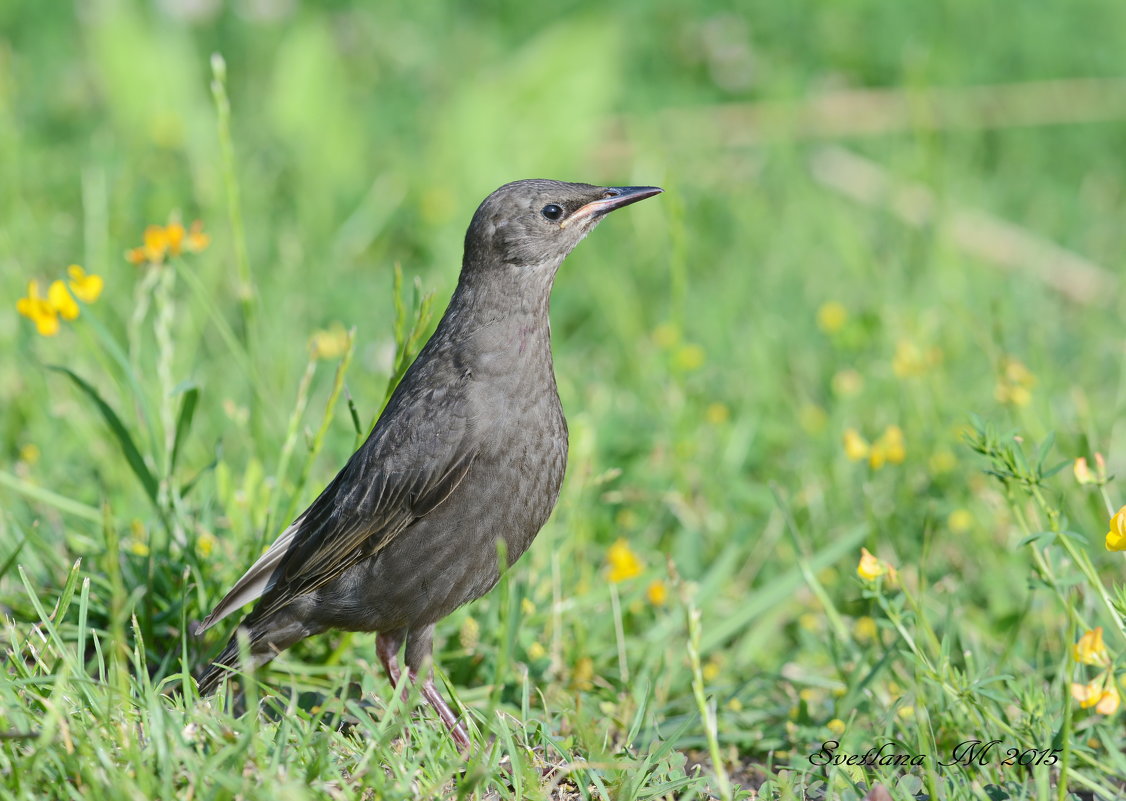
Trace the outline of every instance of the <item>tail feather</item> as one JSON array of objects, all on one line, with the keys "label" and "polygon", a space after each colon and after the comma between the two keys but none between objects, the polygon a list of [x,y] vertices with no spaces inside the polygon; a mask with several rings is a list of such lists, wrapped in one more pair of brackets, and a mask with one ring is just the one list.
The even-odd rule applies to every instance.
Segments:
[{"label": "tail feather", "polygon": [[205,619],[195,627],[194,634],[198,635],[247,604],[257,599],[266,592],[277,568],[290,548],[298,529],[299,520],[285,530],[263,555],[253,564],[228,592]]},{"label": "tail feather", "polygon": [[[322,631],[323,627],[311,628],[290,614],[287,607],[283,612],[273,614],[263,619],[256,619],[253,614],[240,625],[223,650],[200,675],[197,681],[200,696],[212,695],[223,680],[239,669],[257,668],[269,662],[282,651],[311,634]],[[246,649],[249,664],[240,665],[240,640],[243,636],[247,639]]]},{"label": "tail feather", "polygon": [[237,669],[239,652],[238,643],[238,636],[233,636],[222,652],[214,659],[197,679],[198,691],[201,696],[209,696],[215,693],[222,681],[229,676]]}]

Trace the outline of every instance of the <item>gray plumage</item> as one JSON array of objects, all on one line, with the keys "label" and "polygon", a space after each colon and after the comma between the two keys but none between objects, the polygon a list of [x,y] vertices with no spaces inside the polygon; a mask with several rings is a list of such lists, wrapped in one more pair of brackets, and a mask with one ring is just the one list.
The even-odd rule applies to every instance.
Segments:
[{"label": "gray plumage", "polygon": [[[503,539],[509,566],[525,552],[555,506],[566,465],[568,431],[556,389],[550,343],[549,298],[555,275],[564,258],[609,211],[659,193],[656,187],[604,187],[544,180],[525,180],[504,185],[484,200],[468,228],[459,283],[436,330],[404,376],[366,441],[313,503],[292,523],[196,629],[197,635],[255,599],[259,603],[242,622],[254,663],[259,666],[303,638],[332,629],[378,632],[377,651],[390,678],[399,680],[398,651],[405,641],[405,661],[413,679],[425,669],[435,623],[461,605],[487,593],[498,582],[497,541]],[[238,660],[238,639],[234,637],[198,681],[201,693],[211,693]],[[469,746],[465,733],[426,674],[421,689],[462,747]]]}]

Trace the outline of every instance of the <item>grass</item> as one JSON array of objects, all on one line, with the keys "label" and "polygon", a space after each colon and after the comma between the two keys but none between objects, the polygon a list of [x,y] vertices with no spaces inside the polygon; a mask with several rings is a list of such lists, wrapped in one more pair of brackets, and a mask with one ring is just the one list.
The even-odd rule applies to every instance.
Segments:
[{"label": "grass", "polygon": [[[1126,499],[1120,481],[1078,485],[1070,463],[1105,453],[1111,476],[1124,472],[1121,254],[1126,251],[1121,155],[1126,122],[1066,116],[1044,125],[933,125],[927,91],[998,86],[1050,79],[1119,78],[1126,67],[1126,7],[1111,0],[1016,5],[952,0],[930,3],[568,3],[541,11],[522,4],[230,4],[194,17],[189,4],[98,3],[68,17],[20,0],[0,8],[0,270],[7,311],[0,314],[0,590],[6,645],[0,683],[0,794],[5,798],[856,798],[880,782],[897,798],[1003,799],[1119,798],[1126,790],[1122,716],[1082,707],[1071,687],[1121,673],[1126,646],[1123,558],[1102,544],[1108,518]],[[497,590],[442,622],[435,654],[442,683],[465,712],[477,750],[463,762],[428,708],[400,700],[376,671],[372,638],[331,634],[300,645],[248,682],[245,710],[225,698],[200,703],[187,676],[218,649],[224,632],[197,640],[188,632],[284,524],[343,465],[454,285],[464,229],[476,203],[503,181],[534,176],[666,187],[666,194],[612,218],[568,259],[552,299],[556,370],[572,433],[568,476],[554,517]],[[1111,288],[1088,303],[1074,301],[949,223],[981,213],[1107,269]],[[900,91],[916,113],[874,133],[771,112],[771,130],[744,137],[724,103],[800,103],[847,86]],[[813,169],[830,144],[865,158],[898,184],[923,186],[934,199],[927,218],[910,225],[884,203],[858,204]],[[49,339],[13,309],[29,279],[54,280],[73,262],[106,279],[103,295]],[[158,269],[134,267],[120,255],[174,215],[202,221],[211,245]],[[1072,644],[1101,626],[1111,667],[1076,662]],[[831,764],[827,741],[841,754],[922,755],[919,765]],[[641,564],[639,575],[608,582],[608,553],[620,539]],[[862,547],[887,571],[870,581],[856,575]],[[959,743],[999,741],[970,761]]]}]

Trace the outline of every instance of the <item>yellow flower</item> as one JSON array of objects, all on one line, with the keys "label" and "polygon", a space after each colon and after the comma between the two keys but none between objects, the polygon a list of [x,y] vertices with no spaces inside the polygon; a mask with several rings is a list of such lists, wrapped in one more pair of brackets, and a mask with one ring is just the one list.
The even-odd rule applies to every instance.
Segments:
[{"label": "yellow flower", "polygon": [[870,447],[866,440],[862,437],[856,429],[850,428],[844,432],[843,439],[843,445],[847,458],[852,461],[859,461],[869,456]]},{"label": "yellow flower", "polygon": [[41,454],[40,448],[34,443],[26,443],[19,449],[19,460],[28,465],[34,465],[39,461]]},{"label": "yellow flower", "polygon": [[174,256],[180,254],[184,243],[185,233],[184,225],[177,221],[172,221],[164,229],[164,236],[167,246],[168,252]]},{"label": "yellow flower", "polygon": [[203,250],[210,244],[210,236],[202,232],[202,223],[196,220],[186,232],[182,223],[173,219],[167,226],[155,225],[148,225],[144,232],[142,245],[126,251],[126,259],[135,265],[147,264],[161,264],[167,255],[177,256],[184,252],[198,252]]},{"label": "yellow flower", "polygon": [[1093,484],[1097,482],[1094,474],[1090,469],[1085,457],[1080,457],[1075,460],[1073,467],[1073,471],[1076,481],[1081,485]]},{"label": "yellow flower", "polygon": [[1095,709],[1097,713],[1108,716],[1115,714],[1119,707],[1121,700],[1119,692],[1112,679],[1108,677],[1106,687],[1103,691],[1099,701],[1096,705]]},{"label": "yellow flower", "polygon": [[950,513],[947,519],[947,525],[952,533],[963,533],[969,530],[973,523],[973,516],[969,511],[963,508],[959,508]]},{"label": "yellow flower", "polygon": [[711,682],[715,680],[721,675],[722,667],[717,659],[712,658],[702,666],[701,674],[705,681]]},{"label": "yellow flower", "polygon": [[1008,357],[1004,362],[1004,375],[1007,380],[1014,384],[1029,387],[1035,384],[1036,378],[1024,364],[1014,357]]},{"label": "yellow flower", "polygon": [[1028,405],[1031,400],[1031,388],[1036,382],[1036,378],[1023,363],[1011,356],[1006,356],[1001,360],[1000,373],[995,389],[995,397],[999,402],[1020,406]]},{"label": "yellow flower", "polygon": [[459,644],[465,649],[469,651],[473,651],[479,643],[480,631],[480,624],[472,617],[466,617],[461,627],[459,634]]},{"label": "yellow flower", "polygon": [[704,349],[700,345],[689,343],[685,343],[677,348],[674,352],[673,359],[673,365],[678,369],[686,371],[696,370],[703,365],[706,357]]},{"label": "yellow flower", "polygon": [[854,626],[854,635],[858,642],[870,642],[875,640],[878,635],[878,627],[875,620],[869,616],[862,616],[856,619]]},{"label": "yellow flower", "polygon": [[208,531],[202,531],[196,541],[196,548],[197,552],[201,557],[206,558],[210,556],[217,542],[215,535]]},{"label": "yellow flower", "polygon": [[28,284],[27,296],[18,300],[16,307],[19,314],[28,318],[35,324],[39,333],[44,336],[54,336],[59,331],[58,312],[48,299],[40,296],[39,281],[31,280]]},{"label": "yellow flower", "polygon": [[78,293],[89,294],[86,290],[93,288],[87,285],[90,279],[95,279],[98,284],[94,297],[101,291],[100,283],[101,279],[96,276],[87,276],[78,265],[72,265],[68,270],[73,279],[81,279],[73,295],[63,280],[56,280],[50,283],[45,297],[40,295],[40,287],[38,281],[33,280],[29,282],[27,296],[18,300],[16,306],[18,313],[34,322],[39,333],[44,336],[54,336],[60,330],[59,318],[70,321],[77,318],[81,312],[74,296],[82,296]]},{"label": "yellow flower", "polygon": [[647,599],[653,606],[661,606],[665,604],[667,600],[668,591],[665,583],[659,580],[655,580],[649,584],[646,593]]},{"label": "yellow flower", "polygon": [[69,321],[77,318],[80,310],[77,303],[67,289],[65,283],[61,280],[55,280],[49,285],[47,297],[48,301],[61,318]]},{"label": "yellow flower", "polygon": [[1108,479],[1105,460],[1101,452],[1095,452],[1094,456],[1095,464],[1095,470],[1091,469],[1085,457],[1080,457],[1075,460],[1073,470],[1077,482],[1081,485],[1093,485],[1101,487],[1108,483]]},{"label": "yellow flower", "polygon": [[861,548],[861,557],[858,564],[857,573],[860,577],[866,580],[871,581],[887,573],[887,566],[865,548]]},{"label": "yellow flower", "polygon": [[882,468],[887,460],[887,455],[885,447],[881,441],[878,441],[871,446],[868,457],[869,467],[873,470],[878,470]]},{"label": "yellow flower", "polygon": [[832,334],[841,330],[847,322],[848,312],[844,305],[835,301],[830,301],[821,305],[817,312],[817,325],[825,333]]},{"label": "yellow flower", "polygon": [[1027,406],[1031,401],[1031,393],[1028,388],[1021,386],[1011,386],[1008,391],[1008,401],[1014,405],[1021,406]]},{"label": "yellow flower", "polygon": [[888,462],[895,464],[901,464],[906,459],[906,453],[903,433],[899,426],[895,425],[890,425],[885,430],[879,441]]},{"label": "yellow flower", "polygon": [[1102,626],[1085,632],[1073,646],[1072,651],[1073,659],[1077,662],[1089,665],[1104,667],[1110,664],[1110,658],[1103,640],[1103,631]]},{"label": "yellow flower", "polygon": [[1122,506],[1118,511],[1111,519],[1109,523],[1109,530],[1105,538],[1105,547],[1110,551],[1126,551],[1126,506]]},{"label": "yellow flower", "polygon": [[705,411],[705,418],[707,422],[714,425],[718,425],[727,422],[730,417],[730,413],[729,409],[725,404],[716,402],[709,405]]},{"label": "yellow flower", "polygon": [[799,626],[804,630],[816,633],[820,631],[823,627],[823,616],[812,612],[805,612],[800,615],[798,619]]},{"label": "yellow flower", "polygon": [[1116,712],[1120,704],[1120,694],[1109,673],[1103,677],[1087,684],[1077,683],[1072,683],[1071,688],[1072,697],[1085,709],[1094,708],[1098,714],[1111,715]]},{"label": "yellow flower", "polygon": [[916,344],[907,340],[901,340],[897,343],[895,354],[892,360],[892,370],[897,377],[904,378],[922,375],[930,365],[930,357],[934,354],[924,354]]},{"label": "yellow flower", "polygon": [[72,264],[67,269],[68,277],[68,285],[72,294],[84,303],[91,304],[97,301],[104,287],[104,280],[96,274],[88,274],[80,265]]},{"label": "yellow flower", "polygon": [[148,225],[145,230],[143,236],[143,247],[147,262],[156,264],[162,261],[169,247],[169,240],[165,228],[158,225]]},{"label": "yellow flower", "polygon": [[1102,691],[1101,682],[1094,682],[1086,684],[1072,682],[1071,687],[1071,693],[1073,698],[1080,703],[1081,708],[1089,708],[1096,705],[1101,697]]},{"label": "yellow flower", "polygon": [[905,460],[906,454],[902,429],[895,425],[887,427],[878,439],[870,444],[854,429],[847,429],[842,439],[846,455],[851,461],[858,461],[867,458],[871,470],[880,470],[886,463],[899,464]]},{"label": "yellow flower", "polygon": [[351,334],[339,323],[334,323],[327,329],[322,329],[315,332],[310,339],[310,350],[314,359],[334,359],[346,352],[351,343]]},{"label": "yellow flower", "polygon": [[642,571],[642,563],[635,553],[631,550],[626,540],[620,538],[610,548],[607,556],[609,564],[609,580],[615,584],[638,576]]},{"label": "yellow flower", "polygon": [[846,728],[846,724],[840,718],[834,718],[827,723],[827,727],[833,734],[838,735],[842,734]]},{"label": "yellow flower", "polygon": [[543,645],[537,641],[533,641],[528,647],[527,652],[529,659],[536,661],[543,658],[546,654],[546,650]]},{"label": "yellow flower", "polygon": [[593,660],[589,657],[581,657],[574,666],[571,675],[571,683],[574,688],[579,689],[589,689],[592,685],[592,681],[594,674]]},{"label": "yellow flower", "polygon": [[149,547],[146,543],[138,541],[131,541],[128,546],[128,550],[133,554],[140,557],[145,557],[149,555],[150,551]]}]

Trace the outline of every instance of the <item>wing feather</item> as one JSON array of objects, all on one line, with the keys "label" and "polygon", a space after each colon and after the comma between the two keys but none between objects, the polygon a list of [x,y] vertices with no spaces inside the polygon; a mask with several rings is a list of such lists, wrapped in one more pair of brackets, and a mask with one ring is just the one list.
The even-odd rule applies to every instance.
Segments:
[{"label": "wing feather", "polygon": [[[247,571],[196,629],[197,635],[257,598],[263,598],[253,616],[265,616],[298,596],[315,591],[353,565],[385,548],[399,533],[443,503],[464,479],[477,455],[464,387],[467,374],[459,384],[393,399],[366,442],[305,512],[294,521]],[[441,397],[442,415],[431,414],[436,394]]]}]

